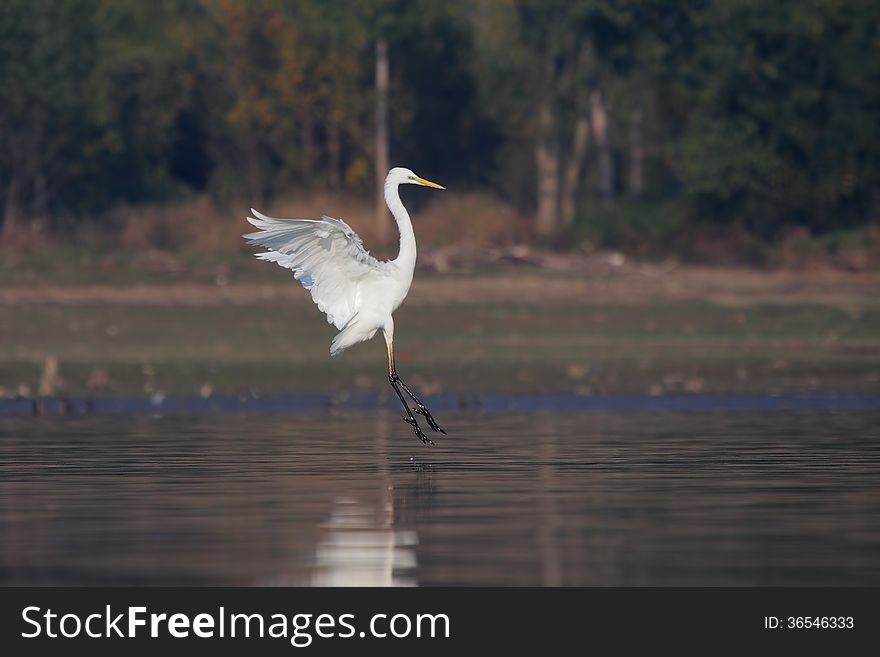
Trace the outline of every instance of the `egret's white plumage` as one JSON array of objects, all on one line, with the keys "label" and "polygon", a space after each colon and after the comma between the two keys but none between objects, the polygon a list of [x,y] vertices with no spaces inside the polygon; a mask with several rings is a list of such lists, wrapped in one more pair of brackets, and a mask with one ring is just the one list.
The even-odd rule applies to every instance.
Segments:
[{"label": "egret's white plumage", "polygon": [[[256,218],[247,219],[261,231],[246,235],[250,242],[271,250],[256,255],[259,259],[275,262],[281,266],[293,270],[295,278],[308,290],[319,309],[327,315],[328,321],[342,331],[346,329],[375,291],[392,282],[391,263],[379,262],[364,249],[360,237],[342,220],[326,216],[318,220],[289,220],[270,218],[252,209]],[[331,352],[334,356],[341,349],[335,348]]]},{"label": "egret's white plumage", "polygon": [[401,385],[417,404],[417,412],[425,416],[434,430],[441,431],[425,408],[397,376],[393,356],[393,313],[402,303],[409,291],[416,262],[416,243],[410,216],[400,200],[398,189],[400,184],[414,184],[443,189],[440,185],[421,178],[408,169],[398,167],[391,170],[386,178],[384,189],[385,200],[399,228],[400,246],[398,258],[388,261],[379,261],[365,250],[361,238],[342,220],[327,216],[317,220],[272,218],[252,209],[253,216],[246,219],[259,230],[243,235],[251,243],[268,250],[255,256],[292,270],[295,277],[311,294],[313,301],[339,331],[331,343],[330,353],[335,356],[354,344],[370,339],[381,329],[388,348],[390,379],[408,414],[407,420],[416,430],[417,435],[427,442],[397,386]]}]

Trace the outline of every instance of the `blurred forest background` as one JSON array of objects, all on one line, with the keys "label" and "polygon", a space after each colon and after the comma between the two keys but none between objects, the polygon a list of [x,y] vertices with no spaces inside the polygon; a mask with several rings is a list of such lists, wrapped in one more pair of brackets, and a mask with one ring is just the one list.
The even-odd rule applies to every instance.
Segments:
[{"label": "blurred forest background", "polygon": [[2,0],[0,21],[0,399],[65,395],[184,394],[377,391],[387,395],[381,345],[364,346],[327,365],[332,329],[289,274],[255,259],[242,238],[249,206],[283,217],[341,216],[379,257],[395,254],[396,229],[376,192],[388,167],[402,164],[449,190],[404,189],[419,240],[421,272],[398,316],[400,361],[422,393],[493,391],[690,393],[810,390],[877,391],[880,379],[880,2],[716,0],[373,0]]},{"label": "blurred forest background", "polygon": [[[242,253],[243,216],[250,205],[307,217],[325,212],[346,218],[380,254],[393,248],[393,224],[375,208],[377,164],[387,143],[390,165],[407,166],[452,190],[442,195],[411,194],[418,235],[428,246],[467,248],[521,244],[585,253],[611,249],[644,259],[675,258],[703,263],[802,266],[815,262],[861,270],[877,265],[880,200],[880,2],[705,0],[689,2],[650,0],[251,0],[4,0],[0,7],[0,238],[7,272],[23,265],[18,253],[39,248],[60,268],[65,248],[88,252]],[[388,54],[387,141],[377,126],[384,52]]]}]

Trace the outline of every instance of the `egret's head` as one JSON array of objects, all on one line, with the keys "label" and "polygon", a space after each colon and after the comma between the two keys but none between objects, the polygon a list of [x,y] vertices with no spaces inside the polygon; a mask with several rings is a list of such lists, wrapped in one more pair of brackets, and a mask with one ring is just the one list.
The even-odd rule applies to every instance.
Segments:
[{"label": "egret's head", "polygon": [[430,187],[443,190],[445,187],[420,177],[411,170],[406,168],[396,167],[389,171],[388,180],[401,184],[413,184]]}]

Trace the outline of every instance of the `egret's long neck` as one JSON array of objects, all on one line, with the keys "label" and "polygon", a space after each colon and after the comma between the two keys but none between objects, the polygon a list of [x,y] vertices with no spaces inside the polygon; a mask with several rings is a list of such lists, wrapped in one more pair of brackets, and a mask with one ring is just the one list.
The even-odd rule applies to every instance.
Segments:
[{"label": "egret's long neck", "polygon": [[397,182],[386,179],[384,190],[384,198],[398,226],[400,234],[400,243],[399,254],[395,261],[401,266],[409,270],[410,272],[414,270],[417,252],[416,247],[415,237],[410,217],[399,196],[398,188],[399,186]]}]

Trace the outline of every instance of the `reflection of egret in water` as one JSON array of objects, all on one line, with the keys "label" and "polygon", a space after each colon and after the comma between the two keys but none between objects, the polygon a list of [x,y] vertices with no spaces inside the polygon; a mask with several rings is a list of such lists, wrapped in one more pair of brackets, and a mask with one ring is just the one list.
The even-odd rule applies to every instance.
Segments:
[{"label": "reflection of egret in water", "polygon": [[[404,574],[416,567],[414,547],[418,540],[414,531],[396,531],[388,522],[378,523],[375,510],[350,498],[339,498],[331,516],[323,526],[326,534],[317,547],[315,570],[310,582],[316,586],[410,586],[415,584],[414,580]],[[393,511],[386,507],[385,512],[387,518]]]},{"label": "reflection of egret in water", "polygon": [[349,497],[337,497],[332,515],[322,526],[325,534],[317,547],[315,569],[310,582],[316,586],[413,586],[417,581],[407,573],[412,573],[416,566],[415,546],[417,542],[416,531],[395,528],[394,489],[388,470],[388,425],[386,414],[377,414],[376,435],[379,480],[381,488],[379,509]]}]

